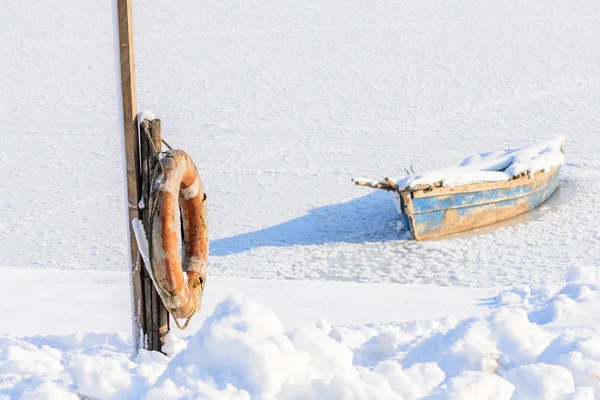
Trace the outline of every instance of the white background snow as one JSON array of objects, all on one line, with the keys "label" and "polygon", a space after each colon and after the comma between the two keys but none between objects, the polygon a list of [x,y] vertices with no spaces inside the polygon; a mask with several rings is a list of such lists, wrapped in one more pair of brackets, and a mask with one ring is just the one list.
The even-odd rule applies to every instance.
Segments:
[{"label": "white background snow", "polygon": [[[599,274],[600,116],[600,6],[593,0],[474,2],[463,1],[291,1],[287,0],[134,2],[139,108],[152,110],[162,119],[165,139],[190,153],[200,169],[210,203],[211,251],[204,311],[186,332],[191,338],[170,337],[169,358],[147,352],[130,359],[126,228],[123,219],[123,189],[114,68],[111,2],[3,0],[0,9],[0,289],[0,398],[67,398],[67,392],[95,398],[273,398],[544,398],[600,398]],[[544,207],[496,228],[417,243],[396,226],[399,218],[388,195],[352,185],[352,176],[381,176],[412,167],[417,173],[454,164],[474,153],[528,145],[561,136],[568,137],[559,191]]]}]

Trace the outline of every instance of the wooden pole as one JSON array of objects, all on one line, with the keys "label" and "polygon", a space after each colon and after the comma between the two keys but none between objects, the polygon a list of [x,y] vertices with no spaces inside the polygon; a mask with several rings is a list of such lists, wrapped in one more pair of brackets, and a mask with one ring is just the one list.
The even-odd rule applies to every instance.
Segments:
[{"label": "wooden pole", "polygon": [[[132,225],[133,218],[141,219],[146,232],[149,232],[151,180],[157,159],[155,153],[162,150],[161,120],[143,121],[138,132],[137,115],[136,82],[135,73],[132,10],[132,0],[115,0],[117,5],[118,35],[123,122],[128,208],[128,225],[130,236],[131,280],[132,287],[133,341],[135,350],[143,349],[161,351],[166,335],[169,330],[169,315],[160,298],[144,265],[138,249]],[[140,199],[145,206],[140,209]]]},{"label": "wooden pole", "polygon": [[115,0],[117,8],[121,87],[125,151],[129,230],[130,237],[131,276],[133,304],[132,310],[133,318],[133,343],[135,350],[145,347],[143,340],[143,328],[145,324],[145,319],[142,312],[144,308],[141,269],[142,264],[131,222],[134,218],[138,218],[138,202],[140,198],[140,175],[139,150],[136,121],[137,109],[132,17],[132,0]]}]

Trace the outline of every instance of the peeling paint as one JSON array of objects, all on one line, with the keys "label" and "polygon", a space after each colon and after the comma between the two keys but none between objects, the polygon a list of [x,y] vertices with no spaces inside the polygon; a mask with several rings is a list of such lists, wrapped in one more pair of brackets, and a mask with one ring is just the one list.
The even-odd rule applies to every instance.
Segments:
[{"label": "peeling paint", "polygon": [[534,179],[523,180],[523,184],[502,189],[495,188],[490,190],[483,189],[476,192],[457,193],[417,198],[413,198],[412,193],[408,192],[402,193],[403,206],[403,213],[407,218],[414,236],[416,240],[426,239],[476,228],[511,218],[524,213],[540,205],[551,196],[559,185],[559,174],[560,166],[547,174],[537,174]]}]

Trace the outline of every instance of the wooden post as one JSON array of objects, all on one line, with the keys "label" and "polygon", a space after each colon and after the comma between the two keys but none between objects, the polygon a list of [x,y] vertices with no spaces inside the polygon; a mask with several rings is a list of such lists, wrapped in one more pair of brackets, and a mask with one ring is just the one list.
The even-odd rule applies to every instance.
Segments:
[{"label": "wooden post", "polygon": [[[138,133],[136,88],[133,35],[132,0],[115,0],[117,9],[118,43],[123,122],[128,208],[128,225],[130,236],[131,275],[133,303],[133,342],[135,350],[143,349],[161,351],[169,326],[169,315],[156,290],[140,256],[132,225],[133,218],[141,219],[147,233],[149,230],[149,220],[151,180],[156,162],[155,150],[160,152],[162,148],[161,120],[143,121],[140,125],[140,131]],[[139,208],[140,200],[145,206]]]},{"label": "wooden post", "polygon": [[132,311],[133,315],[133,343],[135,350],[145,347],[143,341],[143,328],[145,324],[143,297],[143,290],[141,273],[142,269],[142,264],[131,222],[134,218],[138,218],[138,202],[140,198],[139,147],[138,143],[136,117],[137,113],[136,86],[134,56],[132,14],[132,7],[131,0],[116,0],[116,15],[118,26],[118,40],[120,64],[120,74],[125,152],[128,211],[128,224],[130,235],[130,245],[131,275],[133,303]]},{"label": "wooden post", "polygon": [[[153,173],[157,162],[155,151],[160,152],[162,148],[162,142],[161,121],[158,119],[150,121],[146,120],[141,122],[140,127],[140,146],[141,168],[142,194],[142,200],[144,207],[140,212],[143,224],[148,238],[150,230],[150,214],[152,207],[150,203],[151,185]],[[147,333],[147,339],[148,350],[160,351],[164,343],[165,337],[169,330],[169,315],[158,294],[147,271],[144,268],[143,273],[144,298],[145,330]]]}]

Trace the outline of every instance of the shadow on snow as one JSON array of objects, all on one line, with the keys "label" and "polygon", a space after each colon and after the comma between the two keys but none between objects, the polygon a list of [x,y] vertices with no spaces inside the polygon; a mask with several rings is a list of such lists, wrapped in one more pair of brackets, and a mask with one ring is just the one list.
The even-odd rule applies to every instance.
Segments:
[{"label": "shadow on snow", "polygon": [[306,215],[268,228],[231,237],[211,241],[210,256],[223,256],[239,253],[263,246],[277,246],[281,247],[297,245],[317,245],[331,243],[350,243],[373,242],[407,239],[407,231],[397,229],[400,218],[388,193],[378,191],[357,199],[344,203],[315,208]]}]

